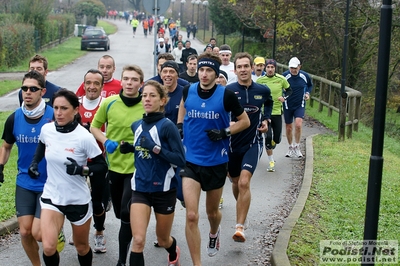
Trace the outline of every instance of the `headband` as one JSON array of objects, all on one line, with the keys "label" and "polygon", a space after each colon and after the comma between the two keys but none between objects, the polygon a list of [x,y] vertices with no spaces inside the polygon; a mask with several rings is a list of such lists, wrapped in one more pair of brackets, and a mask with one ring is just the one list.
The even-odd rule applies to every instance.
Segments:
[{"label": "headband", "polygon": [[228,53],[232,54],[231,50],[221,50],[219,51],[220,55],[222,53]]},{"label": "headband", "polygon": [[220,64],[216,61],[210,58],[202,58],[198,61],[198,65],[197,69],[201,68],[202,67],[209,67],[213,69],[216,73],[217,78],[219,76],[219,72]]},{"label": "headband", "polygon": [[166,61],[162,64],[161,69],[162,71],[165,67],[169,67],[174,69],[178,74],[179,76],[179,68],[178,64],[175,61],[169,60],[167,61]]}]

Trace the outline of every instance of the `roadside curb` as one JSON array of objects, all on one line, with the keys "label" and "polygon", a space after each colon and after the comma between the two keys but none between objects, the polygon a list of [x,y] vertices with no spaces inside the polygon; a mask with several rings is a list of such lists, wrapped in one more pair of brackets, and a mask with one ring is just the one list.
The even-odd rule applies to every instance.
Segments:
[{"label": "roadside curb", "polygon": [[3,222],[0,222],[0,236],[4,235],[9,233],[19,227],[18,222],[18,221],[16,217],[15,216]]},{"label": "roadside curb", "polygon": [[22,81],[22,79],[26,73],[27,72],[0,72],[0,81],[9,80],[18,80]]},{"label": "roadside curb", "polygon": [[296,203],[295,203],[291,212],[280,231],[277,238],[272,252],[271,259],[271,264],[274,266],[291,266],[289,259],[287,255],[287,249],[292,231],[303,210],[308,197],[312,182],[313,172],[313,160],[314,156],[312,138],[318,134],[314,134],[306,138],[306,154],[304,175],[303,180],[299,194]]}]

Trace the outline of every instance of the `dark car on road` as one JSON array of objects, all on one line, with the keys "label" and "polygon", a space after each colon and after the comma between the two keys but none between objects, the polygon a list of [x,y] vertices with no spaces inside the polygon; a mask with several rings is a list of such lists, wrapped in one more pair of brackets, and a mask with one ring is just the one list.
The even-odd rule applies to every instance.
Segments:
[{"label": "dark car on road", "polygon": [[102,28],[87,28],[84,32],[82,36],[81,43],[81,50],[86,50],[89,48],[102,48],[106,51],[110,49],[110,42],[109,38],[105,32]]}]

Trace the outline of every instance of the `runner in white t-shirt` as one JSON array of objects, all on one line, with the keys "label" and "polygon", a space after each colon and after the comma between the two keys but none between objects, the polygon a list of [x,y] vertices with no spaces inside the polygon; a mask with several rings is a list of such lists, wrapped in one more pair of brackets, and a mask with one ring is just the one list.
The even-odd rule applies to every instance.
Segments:
[{"label": "runner in white t-shirt", "polygon": [[79,105],[79,99],[73,92],[66,89],[61,89],[54,96],[54,112],[55,122],[45,124],[42,128],[39,138],[39,143],[32,162],[29,168],[29,175],[33,178],[39,175],[37,165],[45,155],[47,163],[47,172],[48,176],[41,199],[41,226],[43,250],[43,258],[46,265],[59,265],[60,258],[56,248],[58,235],[64,223],[65,216],[71,222],[74,239],[74,244],[76,248],[80,265],[91,265],[93,256],[89,243],[89,235],[92,213],[91,195],[86,180],[86,176],[98,175],[107,171],[107,165],[101,151],[94,137],[80,124]]}]

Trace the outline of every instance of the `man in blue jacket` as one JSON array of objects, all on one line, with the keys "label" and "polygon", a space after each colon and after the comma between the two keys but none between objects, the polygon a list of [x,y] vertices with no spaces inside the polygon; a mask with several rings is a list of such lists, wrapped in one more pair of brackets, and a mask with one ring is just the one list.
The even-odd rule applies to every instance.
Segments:
[{"label": "man in blue jacket", "polygon": [[[252,80],[252,64],[253,60],[250,54],[246,53],[236,53],[234,61],[234,70],[238,81],[227,85],[226,89],[234,92],[247,114],[250,120],[250,126],[237,134],[231,136],[230,143],[228,169],[229,175],[232,181],[232,188],[233,194],[236,200],[236,224],[235,232],[232,238],[237,242],[245,242],[244,225],[249,210],[251,199],[250,182],[253,174],[256,168],[263,149],[263,138],[262,134],[268,132],[268,123],[270,119],[273,105],[270,89],[267,86],[256,83]],[[231,116],[231,124],[237,122],[237,119],[233,113]]]},{"label": "man in blue jacket", "polygon": [[[286,134],[289,145],[289,149],[285,157],[295,157],[300,158],[303,156],[300,149],[300,141],[302,130],[302,123],[304,118],[306,102],[310,98],[310,94],[313,86],[310,76],[305,72],[301,70],[301,65],[300,60],[296,57],[292,57],[289,62],[289,70],[284,72],[283,75],[288,81],[292,90],[292,94],[285,101],[283,106],[284,110],[284,116],[286,127]],[[293,117],[295,122],[294,139],[294,144],[293,141]]]},{"label": "man in blue jacket", "polygon": [[[31,58],[29,62],[29,71],[35,70],[36,71],[40,73],[45,78],[45,89],[46,87],[45,93],[42,97],[46,104],[52,107],[53,101],[53,96],[60,88],[60,87],[46,80],[46,77],[48,73],[48,62],[46,58],[38,54],[37,54]],[[19,93],[19,102],[21,106],[23,101],[22,94],[22,89]]]}]

